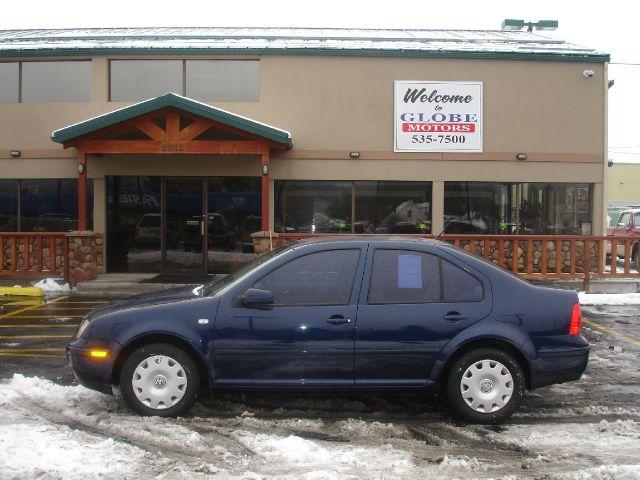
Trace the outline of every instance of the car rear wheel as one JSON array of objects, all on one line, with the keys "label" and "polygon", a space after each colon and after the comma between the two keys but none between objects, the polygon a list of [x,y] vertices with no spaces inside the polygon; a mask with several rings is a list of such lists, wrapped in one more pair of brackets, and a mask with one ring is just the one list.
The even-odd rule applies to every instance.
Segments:
[{"label": "car rear wheel", "polygon": [[198,393],[200,382],[199,373],[195,364],[191,357],[181,349],[172,345],[160,343],[145,345],[132,352],[124,362],[120,377],[120,387],[123,398],[130,408],[140,414],[150,416],[172,417],[182,414],[191,407]]},{"label": "car rear wheel", "polygon": [[466,353],[454,363],[449,373],[447,388],[450,400],[455,411],[470,422],[485,424],[495,424],[503,421],[515,412],[524,394],[525,384],[523,371],[515,359],[501,349],[483,348]]}]

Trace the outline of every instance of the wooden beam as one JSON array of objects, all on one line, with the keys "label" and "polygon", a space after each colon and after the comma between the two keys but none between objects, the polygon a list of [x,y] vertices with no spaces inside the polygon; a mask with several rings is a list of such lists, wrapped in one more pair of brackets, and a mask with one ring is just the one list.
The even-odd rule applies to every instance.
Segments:
[{"label": "wooden beam", "polygon": [[265,166],[268,172],[270,167],[270,152],[268,148],[264,148],[261,157],[262,199],[261,211],[262,217],[261,223],[262,223],[262,231],[270,231],[269,214],[270,209],[269,206],[269,201],[270,197],[269,190],[270,183],[268,173],[265,175],[263,174]]},{"label": "wooden beam", "polygon": [[187,127],[180,131],[179,136],[180,140],[184,141],[188,141],[192,140],[209,129],[213,127],[214,122],[205,119],[199,118],[191,124],[187,126]]},{"label": "wooden beam", "polygon": [[179,141],[180,137],[180,113],[177,111],[168,111],[166,118],[166,135],[165,140],[169,142]]},{"label": "wooden beam", "polygon": [[135,128],[136,127],[152,139],[158,141],[163,141],[166,136],[166,132],[159,127],[153,122],[147,119],[143,119],[135,124]]},{"label": "wooden beam", "polygon": [[79,150],[89,154],[174,154],[178,153],[187,154],[234,154],[261,155],[265,147],[264,143],[249,141],[183,141],[161,142],[149,140],[86,140],[77,146]]},{"label": "wooden beam", "polygon": [[87,230],[87,162],[86,153],[78,150],[78,226],[78,230]]}]

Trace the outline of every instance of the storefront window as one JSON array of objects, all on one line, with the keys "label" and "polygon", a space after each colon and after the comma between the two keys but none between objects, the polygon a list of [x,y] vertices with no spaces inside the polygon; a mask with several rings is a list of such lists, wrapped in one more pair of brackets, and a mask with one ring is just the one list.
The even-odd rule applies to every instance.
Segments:
[{"label": "storefront window", "polygon": [[91,97],[91,61],[50,61],[48,62],[22,62],[22,102],[60,102],[89,101]]},{"label": "storefront window", "polygon": [[[19,230],[25,232],[60,232],[76,230],[78,225],[78,206],[77,187],[78,183],[76,179],[29,179],[20,181],[20,221]],[[93,184],[90,180],[88,184],[88,210],[87,218],[89,223],[88,227],[92,228]]]},{"label": "storefront window", "polygon": [[592,186],[588,184],[548,183],[500,183],[478,182],[446,182],[444,203],[445,223],[445,232],[452,234],[472,234],[476,233],[491,234],[557,234],[588,235],[592,233],[591,217],[592,213]]},{"label": "storefront window", "polygon": [[276,181],[275,186],[275,228],[276,232],[293,233],[352,233],[352,181]]},{"label": "storefront window", "polygon": [[129,272],[133,273],[154,272],[159,272],[161,265],[161,184],[160,177],[138,176],[122,176],[118,177],[107,177],[107,269],[111,272]]},{"label": "storefront window", "polygon": [[18,180],[0,180],[0,231],[5,232],[18,231],[18,218],[17,207],[18,203],[17,199],[18,185]]},{"label": "storefront window", "polygon": [[257,101],[259,97],[259,61],[255,60],[186,60],[186,96],[203,101]]},{"label": "storefront window", "polygon": [[144,100],[171,92],[183,95],[183,60],[111,60],[110,65],[110,101],[135,101]]},{"label": "storefront window", "polygon": [[431,205],[432,191],[431,182],[355,181],[355,233],[431,233]]},{"label": "storefront window", "polygon": [[19,102],[19,62],[12,62],[10,63],[0,63],[0,102]]},{"label": "storefront window", "polygon": [[431,233],[431,199],[432,193],[431,182],[337,181],[277,181],[275,185],[275,227],[278,232],[287,233]]}]

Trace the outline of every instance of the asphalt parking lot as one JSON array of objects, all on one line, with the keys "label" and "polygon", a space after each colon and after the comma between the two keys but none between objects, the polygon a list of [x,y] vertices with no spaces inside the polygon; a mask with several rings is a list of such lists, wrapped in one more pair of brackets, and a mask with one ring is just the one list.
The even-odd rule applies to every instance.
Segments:
[{"label": "asphalt parking lot", "polygon": [[637,449],[640,432],[640,377],[637,366],[640,349],[640,305],[583,307],[584,333],[592,345],[589,367],[580,381],[546,387],[527,393],[518,412],[501,426],[469,425],[454,417],[444,402],[425,402],[421,396],[377,395],[310,395],[221,393],[200,399],[188,417],[173,419],[140,417],[130,412],[117,398],[78,387],[65,360],[65,346],[83,315],[109,299],[60,296],[43,300],[0,297],[0,425],[7,435],[0,435],[0,463],[13,474],[6,478],[149,478],[158,479],[181,478],[263,478],[294,479],[305,478],[372,478],[443,479],[450,478],[613,479],[640,478]]},{"label": "asphalt parking lot", "polygon": [[0,297],[0,378],[10,378],[16,372],[46,378],[61,384],[71,384],[75,381],[66,361],[65,348],[68,341],[75,331],[82,317],[91,310],[109,301],[103,298],[74,298],[70,296],[62,296],[45,298],[33,297],[7,297]]}]

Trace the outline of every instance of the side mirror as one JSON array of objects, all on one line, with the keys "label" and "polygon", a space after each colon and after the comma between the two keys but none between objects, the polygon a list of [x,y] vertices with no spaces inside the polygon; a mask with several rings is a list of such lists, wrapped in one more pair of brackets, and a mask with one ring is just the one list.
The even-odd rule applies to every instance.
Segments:
[{"label": "side mirror", "polygon": [[273,295],[270,291],[266,290],[259,289],[253,288],[249,288],[245,293],[240,299],[243,306],[250,308],[269,308],[274,304]]}]

